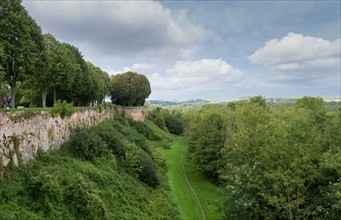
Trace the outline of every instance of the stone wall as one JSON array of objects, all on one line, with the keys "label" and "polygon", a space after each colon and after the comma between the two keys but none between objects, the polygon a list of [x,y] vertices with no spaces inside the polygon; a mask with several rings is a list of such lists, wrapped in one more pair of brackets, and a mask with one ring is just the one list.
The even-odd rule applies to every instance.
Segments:
[{"label": "stone wall", "polygon": [[45,151],[52,149],[58,149],[63,143],[69,139],[70,135],[71,129],[77,127],[86,127],[95,125],[104,120],[113,117],[115,113],[114,109],[107,108],[101,112],[97,109],[84,109],[76,111],[71,117],[67,117],[63,119],[59,117],[52,117],[50,113],[46,111],[37,112],[21,111],[4,113],[0,113],[0,167],[6,167],[10,162],[17,167],[20,161],[25,162],[33,158],[39,148]]},{"label": "stone wall", "polygon": [[123,111],[124,117],[129,118],[131,118],[136,121],[141,121],[143,122],[147,116],[147,108],[145,107],[136,107],[132,108],[124,108]]},{"label": "stone wall", "polygon": [[1,175],[1,169],[8,166],[10,163],[18,167],[20,161],[26,162],[34,158],[38,149],[46,151],[60,148],[60,146],[68,140],[72,129],[78,127],[88,127],[93,126],[105,120],[113,117],[117,114],[132,118],[137,121],[144,121],[147,114],[147,108],[142,107],[130,108],[124,108],[120,106],[116,106],[116,110],[108,108],[101,112],[97,109],[84,109],[76,111],[71,117],[62,118],[58,117],[52,117],[49,111],[17,111],[4,113],[0,113],[0,177]]}]

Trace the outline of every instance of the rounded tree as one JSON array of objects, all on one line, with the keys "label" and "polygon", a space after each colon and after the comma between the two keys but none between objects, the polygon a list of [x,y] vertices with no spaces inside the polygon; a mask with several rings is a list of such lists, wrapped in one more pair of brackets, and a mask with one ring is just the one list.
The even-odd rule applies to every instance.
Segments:
[{"label": "rounded tree", "polygon": [[126,72],[126,73],[114,75],[111,79],[112,88],[111,93],[111,97],[112,103],[121,105],[126,106],[143,106],[146,98],[148,98],[151,93],[151,90],[149,81],[145,75],[140,74],[133,72]]}]

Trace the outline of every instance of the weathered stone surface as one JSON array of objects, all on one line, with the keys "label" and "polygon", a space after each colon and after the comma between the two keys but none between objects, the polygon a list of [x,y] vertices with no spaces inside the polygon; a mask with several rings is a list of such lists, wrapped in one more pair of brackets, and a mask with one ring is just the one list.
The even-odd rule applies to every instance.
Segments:
[{"label": "weathered stone surface", "polygon": [[124,111],[124,117],[129,118],[131,118],[136,121],[144,121],[146,117],[147,113],[147,108],[145,107],[138,107],[134,108],[125,108]]},{"label": "weathered stone surface", "polygon": [[1,175],[1,167],[5,167],[12,161],[13,164],[17,166],[20,161],[26,162],[34,158],[39,148],[45,151],[57,149],[69,139],[72,129],[78,127],[88,127],[93,126],[105,120],[113,117],[117,113],[125,117],[130,117],[137,121],[144,121],[147,114],[147,108],[143,107],[129,108],[123,108],[118,105],[116,110],[108,108],[100,113],[98,109],[84,109],[76,111],[71,117],[67,117],[63,119],[59,117],[52,117],[50,113],[46,111],[37,112],[33,115],[27,118],[20,116],[23,112],[0,113],[0,177]]},{"label": "weathered stone surface", "polygon": [[17,166],[19,160],[26,161],[33,159],[36,153],[39,148],[45,151],[50,150],[57,149],[65,142],[69,139],[72,128],[79,127],[86,127],[95,125],[104,120],[113,117],[115,113],[114,109],[107,108],[101,113],[96,109],[83,109],[76,112],[69,118],[52,117],[49,112],[41,112],[28,119],[19,119],[12,121],[9,115],[10,113],[0,113],[0,166],[7,166],[10,161]]}]

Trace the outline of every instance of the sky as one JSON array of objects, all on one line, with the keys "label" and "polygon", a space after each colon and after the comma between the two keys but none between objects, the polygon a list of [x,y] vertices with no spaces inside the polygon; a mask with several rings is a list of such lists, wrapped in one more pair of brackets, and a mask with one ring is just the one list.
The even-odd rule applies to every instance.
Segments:
[{"label": "sky", "polygon": [[79,48],[85,58],[111,75],[131,71],[146,75],[150,82],[152,91],[149,100],[175,100],[202,99],[219,100],[260,95],[268,97],[341,96],[341,72],[341,5],[340,1],[303,1],[272,1],[268,0],[256,1],[154,1],[72,0],[68,1],[58,0],[23,0],[22,4],[42,29],[43,33],[52,33],[58,41],[70,43]]}]

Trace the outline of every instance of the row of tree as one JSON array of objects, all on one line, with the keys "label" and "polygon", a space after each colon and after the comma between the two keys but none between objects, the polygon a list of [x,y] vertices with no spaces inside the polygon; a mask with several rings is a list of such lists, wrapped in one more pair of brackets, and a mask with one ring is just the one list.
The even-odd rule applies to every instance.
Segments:
[{"label": "row of tree", "polygon": [[225,190],[225,202],[223,208],[226,219],[338,219],[341,215],[341,120],[340,111],[331,112],[327,111],[321,98],[305,97],[301,99],[292,107],[272,108],[260,97],[255,97],[248,101],[243,101],[232,103],[225,108],[208,106],[196,112],[189,112],[185,114],[186,128],[186,136],[188,141],[190,158],[195,162],[199,171],[214,182],[223,186]]},{"label": "row of tree", "polygon": [[111,81],[108,74],[95,66],[90,62],[85,60],[78,48],[67,43],[62,43],[55,39],[53,35],[49,34],[42,34],[41,29],[21,4],[21,0],[0,0],[0,92],[3,92],[0,97],[7,95],[7,85],[11,88],[12,106],[15,106],[16,99],[20,105],[52,106],[58,98],[68,102],[72,102],[77,106],[85,106],[96,103],[101,104],[104,100],[106,96],[112,95],[112,99],[114,103],[126,105],[143,105],[145,100],[150,94],[150,87],[148,79],[143,75],[131,72],[113,77]]}]

